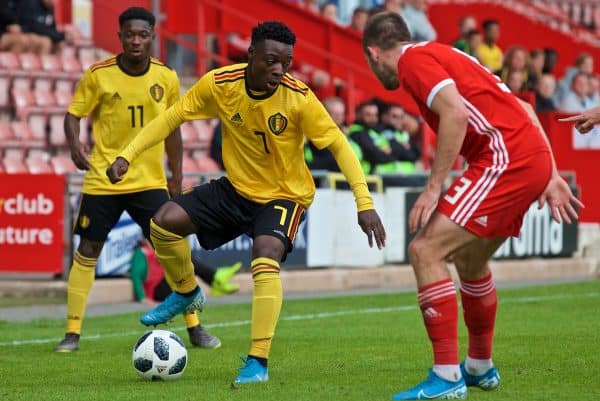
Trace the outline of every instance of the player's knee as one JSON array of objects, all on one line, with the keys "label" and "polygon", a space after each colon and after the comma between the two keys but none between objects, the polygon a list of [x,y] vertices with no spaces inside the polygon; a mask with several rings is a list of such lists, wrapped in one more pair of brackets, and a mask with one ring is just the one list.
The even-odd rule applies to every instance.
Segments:
[{"label": "player's knee", "polygon": [[282,241],[274,237],[266,236],[260,236],[254,239],[253,248],[253,258],[264,257],[272,259],[279,262],[282,258],[284,250],[284,245]]},{"label": "player's knee", "polygon": [[191,221],[190,218],[182,207],[175,203],[170,201],[162,205],[154,215],[152,219],[157,226],[172,233],[184,236],[197,232]]},{"label": "player's knee", "polygon": [[433,262],[437,259],[440,259],[431,243],[424,237],[417,236],[409,243],[408,248],[408,254],[411,262],[414,266],[418,266],[426,264]]},{"label": "player's knee", "polygon": [[82,256],[88,258],[92,258],[97,259],[99,256],[103,246],[103,242],[95,241],[91,241],[86,239],[82,239],[78,247],[77,252]]}]

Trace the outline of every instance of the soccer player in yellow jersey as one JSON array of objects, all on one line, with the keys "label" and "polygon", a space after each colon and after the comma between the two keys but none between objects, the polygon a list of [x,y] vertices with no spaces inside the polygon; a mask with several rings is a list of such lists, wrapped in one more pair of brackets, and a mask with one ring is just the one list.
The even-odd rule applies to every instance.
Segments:
[{"label": "soccer player in yellow jersey", "polygon": [[[172,196],[181,191],[182,142],[179,128],[172,129],[166,139],[149,148],[132,163],[129,176],[117,185],[112,185],[105,174],[106,168],[122,148],[133,139],[140,130],[159,114],[175,103],[179,97],[179,82],[176,72],[157,60],[148,56],[154,35],[155,16],[143,8],[131,7],[119,16],[120,30],[119,35],[124,53],[93,65],[86,71],[77,88],[65,118],[65,130],[73,161],[79,169],[86,170],[80,207],[74,230],[82,239],[75,254],[68,281],[66,337],[54,348],[58,353],[79,350],[80,333],[88,295],[94,282],[95,265],[109,232],[125,209],[141,228],[146,238],[150,238],[150,218],[169,198],[163,164],[163,157],[166,147],[171,175],[167,186]],[[184,315],[192,344],[206,348],[217,348],[221,341],[202,329],[195,311]],[[93,118],[94,146],[91,155],[80,139],[80,118],[89,115]]]},{"label": "soccer player in yellow jersey", "polygon": [[161,304],[141,317],[141,322],[146,325],[162,324],[188,306],[184,294],[196,288],[186,235],[195,234],[203,248],[213,249],[245,233],[253,237],[251,270],[254,282],[250,352],[233,384],[268,381],[267,362],[282,303],[282,289],[279,275],[280,265],[290,251],[299,225],[315,194],[314,181],[302,157],[305,134],[318,148],[329,148],[347,179],[356,199],[359,225],[367,235],[370,247],[375,242],[380,249],[385,244],[385,230],[375,210],[359,163],[345,137],[310,89],[287,73],[292,61],[295,36],[285,24],[278,22],[264,22],[253,29],[247,64],[238,64],[213,70],[202,77],[180,100],[150,123],[122,150],[107,172],[112,182],[120,184],[145,150],[157,144],[184,121],[217,117],[221,119],[223,136],[222,150],[226,176],[195,188],[164,204],[151,220],[151,237],[159,260],[175,284],[174,293]]}]

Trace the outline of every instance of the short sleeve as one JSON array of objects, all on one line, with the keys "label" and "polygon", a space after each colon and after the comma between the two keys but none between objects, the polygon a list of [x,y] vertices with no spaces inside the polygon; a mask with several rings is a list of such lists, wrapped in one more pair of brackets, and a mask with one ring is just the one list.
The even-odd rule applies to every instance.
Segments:
[{"label": "short sleeve", "polygon": [[401,80],[401,85],[418,100],[425,104],[430,108],[436,94],[445,86],[451,84],[455,84],[453,80],[441,64],[430,54],[426,52],[420,47],[409,48],[399,61],[399,68]]},{"label": "short sleeve", "polygon": [[323,105],[310,89],[309,89],[306,95],[306,102],[299,113],[299,125],[302,133],[319,149],[323,149],[329,146],[338,137],[343,134],[332,119],[326,110]]},{"label": "short sleeve", "polygon": [[79,118],[87,116],[92,113],[92,112],[98,103],[98,87],[95,74],[88,68],[79,82],[75,91],[68,110],[69,113]]}]

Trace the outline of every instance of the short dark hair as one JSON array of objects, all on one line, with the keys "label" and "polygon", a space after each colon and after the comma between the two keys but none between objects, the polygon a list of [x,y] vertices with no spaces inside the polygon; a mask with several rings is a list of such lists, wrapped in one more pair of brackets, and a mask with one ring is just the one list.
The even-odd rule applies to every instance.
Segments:
[{"label": "short dark hair", "polygon": [[492,19],[485,19],[482,24],[482,28],[486,31],[492,26],[496,25],[500,25],[499,24],[498,20]]},{"label": "short dark hair", "polygon": [[267,22],[260,23],[252,29],[251,40],[251,45],[254,46],[266,40],[273,40],[285,44],[293,46],[296,41],[296,35],[290,30],[288,26],[281,22],[277,21],[265,21]]},{"label": "short dark hair", "polygon": [[368,54],[367,48],[374,45],[379,47],[383,50],[388,50],[394,48],[399,42],[410,41],[411,35],[405,22],[401,16],[394,12],[382,12],[371,16],[368,20],[363,33],[363,51]]},{"label": "short dark hair", "polygon": [[156,20],[154,15],[148,10],[142,7],[130,7],[120,14],[119,19],[119,26],[122,27],[124,23],[130,20],[142,20],[147,22],[153,28],[154,28]]}]

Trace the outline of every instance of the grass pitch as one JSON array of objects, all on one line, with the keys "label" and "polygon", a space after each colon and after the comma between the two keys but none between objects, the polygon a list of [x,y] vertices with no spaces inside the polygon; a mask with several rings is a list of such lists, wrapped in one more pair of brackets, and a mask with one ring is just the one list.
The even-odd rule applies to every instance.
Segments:
[{"label": "grass pitch", "polygon": [[[392,294],[285,301],[269,364],[270,382],[232,390],[229,386],[249,346],[250,305],[230,305],[208,306],[202,317],[208,328],[222,339],[223,347],[217,350],[204,350],[188,347],[189,363],[182,378],[172,382],[145,382],[138,377],[131,365],[131,350],[137,339],[145,330],[138,322],[139,313],[86,318],[80,351],[70,354],[52,353],[53,346],[63,337],[64,320],[44,319],[25,324],[0,322],[0,401],[141,400],[193,401],[208,400],[273,401],[327,400],[389,400],[392,394],[410,387],[425,378],[431,363],[431,351],[413,293]],[[471,389],[468,398],[472,400],[574,400],[600,400],[600,281],[500,290],[494,359],[503,380],[500,389],[488,393]],[[182,318],[166,328],[178,333],[189,345]],[[460,324],[461,356],[466,352],[466,329]]]}]

